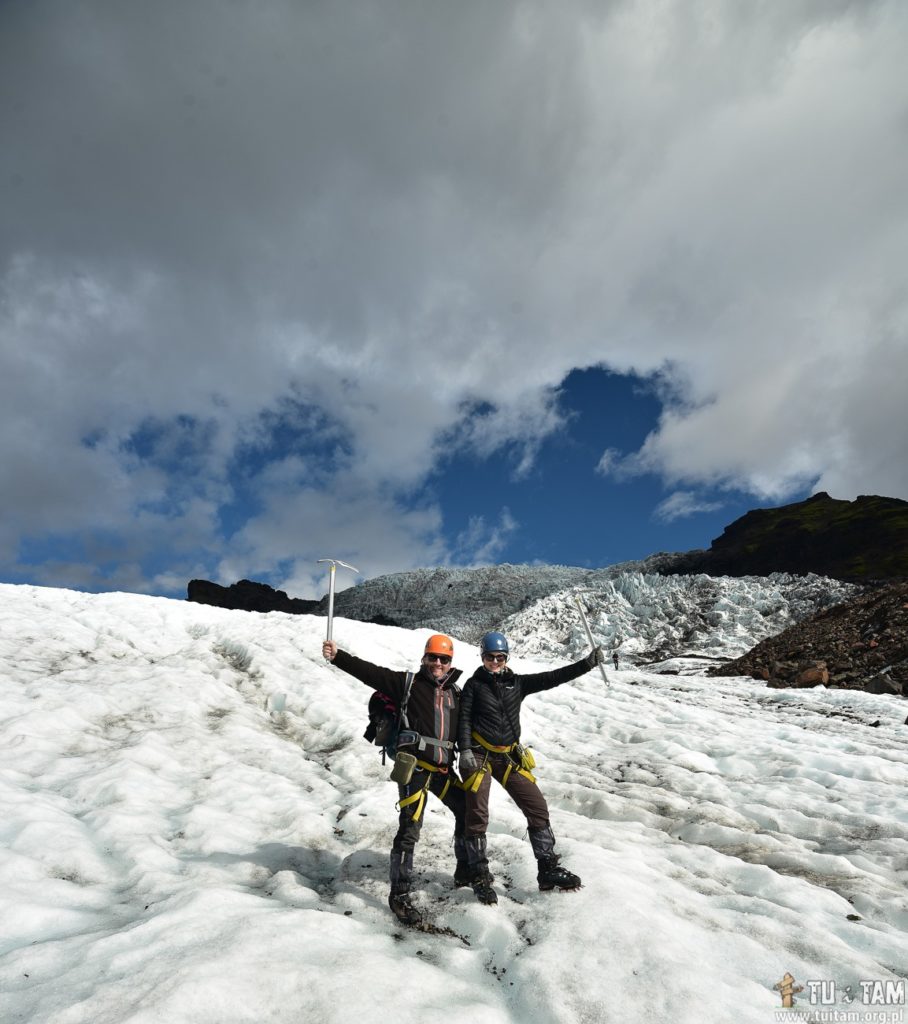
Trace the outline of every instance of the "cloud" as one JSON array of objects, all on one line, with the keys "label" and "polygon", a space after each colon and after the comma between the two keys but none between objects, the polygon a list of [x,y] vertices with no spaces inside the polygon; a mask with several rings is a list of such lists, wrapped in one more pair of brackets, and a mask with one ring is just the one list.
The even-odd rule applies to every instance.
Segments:
[{"label": "cloud", "polygon": [[228,552],[219,562],[217,575],[220,582],[229,583],[241,578],[260,579],[264,573],[277,574],[279,587],[296,597],[320,597],[324,592],[324,567],[316,564],[319,558],[335,558],[357,567],[367,577],[445,562],[446,549],[441,538],[441,512],[433,503],[408,508],[395,500],[393,494],[370,488],[366,482],[351,478],[336,479],[330,488],[311,488],[302,483],[262,488],[260,512],[249,519],[233,537]]},{"label": "cloud", "polygon": [[[454,445],[460,449],[487,458],[504,448],[512,447],[518,453],[513,460],[512,475],[519,480],[531,470],[542,441],[565,427],[568,418],[558,406],[559,393],[553,388],[543,388],[538,391],[496,398],[498,404],[480,403],[466,403],[456,424],[443,439],[440,448]],[[490,378],[489,393],[495,393],[494,378]]]},{"label": "cloud", "polygon": [[718,511],[723,507],[723,502],[705,500],[690,492],[676,491],[658,505],[653,515],[657,520],[668,523],[681,518],[686,518],[700,513]]},{"label": "cloud", "polygon": [[622,468],[624,461],[624,456],[621,451],[612,447],[608,447],[603,453],[596,467],[596,472],[604,476],[614,476],[620,479],[622,475]]},{"label": "cloud", "polygon": [[[78,535],[99,527],[130,565],[144,565],[171,523],[192,558],[231,574],[268,565],[308,589],[308,559],[352,534],[366,563],[398,568],[450,554],[441,510],[415,497],[442,457],[455,451],[504,456],[514,477],[528,474],[544,440],[567,427],[556,390],[571,369],[599,366],[660,381],[665,408],[658,426],[636,453],[602,456],[600,473],[652,472],[678,490],[729,486],[776,499],[813,484],[842,498],[873,491],[908,497],[904,388],[908,356],[905,44],[908,10],[896,0],[857,5],[799,0],[769,8],[723,2],[672,10],[653,0],[548,7],[542,3],[344,8],[273,0],[258,5],[162,2],[146,6],[38,1],[4,6],[0,36],[0,182],[10,199],[0,210],[0,481],[7,503],[0,538],[3,565],[14,565],[28,537]],[[224,538],[221,522],[240,488],[253,495],[258,508]],[[470,559],[497,549],[478,533]],[[283,433],[293,439],[282,454],[267,446]],[[143,567],[147,587],[166,570]],[[251,450],[273,468],[246,466]],[[315,538],[298,559],[300,535]]]},{"label": "cloud", "polygon": [[519,524],[506,506],[501,511],[498,522],[490,525],[483,516],[471,516],[467,528],[456,538],[454,549],[454,560],[460,564],[491,564],[504,550],[510,535],[519,528]]}]

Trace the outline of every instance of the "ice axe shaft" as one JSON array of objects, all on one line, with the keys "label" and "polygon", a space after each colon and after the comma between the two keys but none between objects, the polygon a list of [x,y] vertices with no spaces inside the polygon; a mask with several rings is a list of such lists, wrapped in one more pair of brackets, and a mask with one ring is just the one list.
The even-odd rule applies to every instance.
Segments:
[{"label": "ice axe shaft", "polygon": [[326,640],[331,642],[333,632],[334,602],[336,567],[339,565],[355,573],[359,574],[359,570],[352,566],[340,560],[324,558],[317,560],[320,563],[329,563],[329,596],[327,622],[327,631]]},{"label": "ice axe shaft", "polygon": [[[574,599],[583,625],[591,647],[595,649],[596,645],[595,641],[579,596],[575,594]],[[606,687],[610,685],[604,666],[601,661],[597,663],[601,674]]]}]

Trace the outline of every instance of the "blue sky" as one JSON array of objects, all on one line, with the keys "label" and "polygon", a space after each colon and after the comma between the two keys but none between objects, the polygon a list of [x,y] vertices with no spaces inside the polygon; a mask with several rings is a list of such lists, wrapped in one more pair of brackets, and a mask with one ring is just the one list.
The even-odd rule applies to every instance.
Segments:
[{"label": "blue sky", "polygon": [[298,5],[276,0],[224,9],[212,0],[137,5],[35,0],[0,7],[0,188],[0,489],[0,580],[182,596],[189,578],[259,579],[303,597],[324,592],[322,556],[348,560],[368,576],[426,566],[528,561],[598,566],[662,551],[704,547],[746,509],[786,503],[823,489],[841,499],[874,492],[907,499],[908,227],[905,49],[908,11],[902,2],[664,5],[659,0],[441,5]]},{"label": "blue sky", "polygon": [[619,376],[598,368],[570,373],[559,388],[559,405],[564,421],[563,428],[542,442],[531,467],[521,470],[521,453],[507,449],[492,456],[462,455],[444,459],[429,481],[429,488],[440,497],[452,534],[469,534],[471,521],[480,518],[488,524],[511,521],[510,529],[501,529],[501,547],[493,561],[535,562],[596,567],[644,557],[657,551],[677,551],[706,546],[732,520],[755,505],[752,496],[728,492],[697,492],[695,502],[700,511],[677,515],[663,505],[670,495],[657,475],[650,474],[618,480],[598,469],[604,453],[611,449],[627,454],[637,451],[657,425],[661,404],[652,385],[632,376]]}]

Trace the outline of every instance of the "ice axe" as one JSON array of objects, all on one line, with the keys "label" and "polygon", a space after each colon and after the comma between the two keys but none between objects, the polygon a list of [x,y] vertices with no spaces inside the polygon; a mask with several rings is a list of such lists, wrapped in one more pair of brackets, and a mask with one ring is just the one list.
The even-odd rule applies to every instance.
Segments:
[{"label": "ice axe", "polygon": [[[579,595],[575,594],[574,599],[590,644],[593,649],[597,647],[582,604],[580,600]],[[605,686],[609,686],[609,681],[604,666],[601,661],[598,664]]]},{"label": "ice axe", "polygon": [[329,576],[329,597],[327,621],[327,632],[326,641],[332,641],[335,583],[336,567],[339,565],[352,571],[359,574],[359,570],[343,561],[326,558],[316,560],[320,563],[330,563]]}]

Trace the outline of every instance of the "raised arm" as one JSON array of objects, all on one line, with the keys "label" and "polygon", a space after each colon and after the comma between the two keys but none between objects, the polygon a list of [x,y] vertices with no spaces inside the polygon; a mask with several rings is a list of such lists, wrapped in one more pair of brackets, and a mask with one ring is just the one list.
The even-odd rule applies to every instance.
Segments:
[{"label": "raised arm", "polygon": [[388,695],[398,701],[403,697],[407,672],[398,672],[372,663],[354,656],[339,648],[335,642],[326,640],[322,647],[323,656],[338,668],[372,688]]},{"label": "raised arm", "polygon": [[524,696],[550,689],[563,683],[574,680],[589,671],[601,661],[603,656],[601,648],[597,646],[584,659],[557,669],[533,674],[519,675],[520,682]]}]

